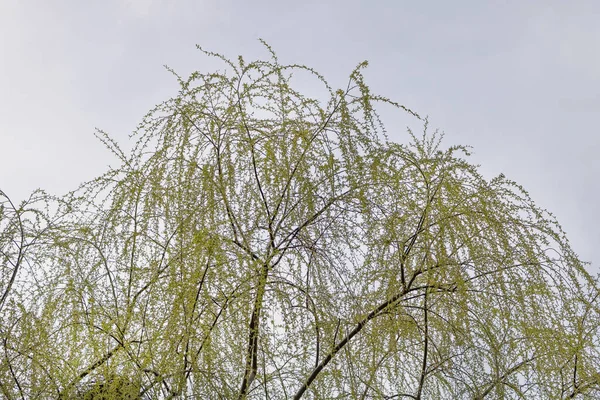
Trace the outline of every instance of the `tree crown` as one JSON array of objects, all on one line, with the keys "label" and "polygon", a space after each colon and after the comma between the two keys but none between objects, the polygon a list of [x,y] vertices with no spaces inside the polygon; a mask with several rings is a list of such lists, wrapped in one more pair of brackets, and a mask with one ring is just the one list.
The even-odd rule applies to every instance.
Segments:
[{"label": "tree crown", "polygon": [[[346,87],[335,91],[319,73],[303,65],[282,65],[266,43],[271,59],[248,62],[201,50],[224,61],[228,71],[177,76],[180,92],[148,113],[135,133],[136,143],[129,155],[103,130],[96,135],[122,163],[61,199],[37,192],[30,201],[17,206],[1,191],[0,242],[2,268],[0,333],[4,357],[0,365],[0,388],[6,398],[71,396],[75,393],[128,390],[139,398],[355,398],[359,399],[424,398],[569,398],[599,395],[597,287],[552,215],[536,206],[523,187],[501,175],[488,181],[468,159],[468,146],[442,147],[442,135],[428,129],[428,121],[403,105],[370,92],[361,72],[366,62],[352,71]],[[390,140],[376,108],[386,104],[413,117],[423,133],[408,130],[406,145]],[[325,87],[327,102],[306,96],[293,84],[292,73],[306,71]]]}]

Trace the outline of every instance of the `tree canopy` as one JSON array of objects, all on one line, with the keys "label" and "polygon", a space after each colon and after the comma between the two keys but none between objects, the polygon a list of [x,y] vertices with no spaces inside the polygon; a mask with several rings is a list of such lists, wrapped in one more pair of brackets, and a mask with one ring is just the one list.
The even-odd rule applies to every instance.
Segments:
[{"label": "tree canopy", "polygon": [[[524,188],[502,175],[487,180],[469,160],[468,146],[443,146],[441,133],[429,130],[427,120],[403,105],[371,92],[363,77],[364,62],[351,72],[346,88],[334,90],[318,72],[303,65],[282,65],[269,45],[270,59],[250,62],[200,50],[225,62],[225,71],[177,76],[180,92],[148,113],[133,136],[133,151],[125,153],[108,134],[97,130],[97,136],[114,154],[120,164],[63,197],[36,191],[28,201],[16,204],[0,191],[0,393],[7,399],[61,398],[314,399],[555,399],[600,398],[600,376],[598,284],[571,248],[560,226],[552,215],[536,206]],[[384,106],[410,116],[419,130],[407,129],[401,143],[390,139],[378,111]],[[292,74],[309,73],[329,96],[325,100],[304,95]]]}]

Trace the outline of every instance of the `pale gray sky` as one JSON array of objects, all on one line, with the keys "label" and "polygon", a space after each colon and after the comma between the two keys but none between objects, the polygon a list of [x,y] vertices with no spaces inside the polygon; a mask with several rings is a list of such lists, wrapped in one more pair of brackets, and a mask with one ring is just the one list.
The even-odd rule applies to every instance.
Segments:
[{"label": "pale gray sky", "polygon": [[[365,58],[371,63],[366,75],[373,91],[391,97],[430,118],[431,126],[446,131],[445,143],[474,145],[474,159],[488,177],[502,172],[523,185],[539,205],[553,212],[564,227],[576,251],[598,269],[600,259],[595,251],[600,244],[600,131],[600,0],[458,1],[349,0],[341,1],[123,0],[86,1],[76,0],[0,0],[0,188],[19,201],[38,186],[54,193],[63,193],[104,171],[107,165],[116,162],[92,134],[97,126],[122,142],[151,107],[175,94],[179,87],[162,65],[167,63],[183,76],[196,69],[207,72],[223,66],[195,50],[195,43],[233,58],[242,53],[248,60],[269,56],[257,39],[264,38],[277,52],[282,62],[308,64],[324,74],[336,86],[343,85],[354,66]],[[390,137],[405,141],[405,132],[401,125]]]}]

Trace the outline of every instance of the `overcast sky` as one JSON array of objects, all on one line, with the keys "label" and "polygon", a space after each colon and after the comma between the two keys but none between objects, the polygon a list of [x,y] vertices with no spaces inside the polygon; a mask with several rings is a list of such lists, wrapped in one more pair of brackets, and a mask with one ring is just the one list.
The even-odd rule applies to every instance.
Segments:
[{"label": "overcast sky", "polygon": [[[318,69],[335,86],[344,85],[351,70],[362,60],[368,60],[367,80],[373,91],[394,99],[430,118],[430,125],[445,132],[445,145],[465,144],[474,146],[474,162],[481,164],[483,172],[488,178],[501,172],[524,186],[540,206],[553,212],[564,227],[576,252],[599,271],[600,221],[600,1],[501,1],[305,0],[301,1],[163,0],[0,0],[0,188],[19,201],[38,186],[59,195],[102,172],[117,160],[93,137],[94,127],[102,128],[127,147],[127,136],[151,107],[177,93],[177,82],[162,66],[167,64],[183,76],[197,69],[206,73],[224,66],[196,51],[195,44],[234,58],[241,54],[248,60],[269,57],[257,38],[266,39],[284,63],[302,63]],[[407,138],[401,125],[389,135],[400,142]]]}]

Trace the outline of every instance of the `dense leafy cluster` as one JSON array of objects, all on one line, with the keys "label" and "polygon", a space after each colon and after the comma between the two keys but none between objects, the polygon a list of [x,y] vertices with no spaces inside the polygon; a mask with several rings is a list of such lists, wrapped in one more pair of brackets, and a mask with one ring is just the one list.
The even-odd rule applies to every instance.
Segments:
[{"label": "dense leafy cluster", "polygon": [[[7,399],[38,398],[341,399],[440,399],[597,398],[600,394],[599,320],[596,283],[578,259],[553,216],[536,207],[523,188],[502,176],[486,181],[468,161],[468,147],[442,148],[439,134],[428,132],[426,120],[399,104],[371,93],[362,78],[363,63],[351,73],[347,88],[334,91],[318,73],[305,66],[280,64],[273,52],[269,61],[233,62],[220,55],[206,52],[225,61],[227,71],[179,78],[180,94],[151,110],[140,125],[133,151],[126,155],[110,137],[99,130],[98,136],[119,159],[121,165],[60,199],[38,192],[27,202],[15,206],[3,192],[0,216],[0,393]],[[406,145],[390,141],[375,109],[385,104],[411,116],[424,129],[421,135],[408,130]],[[322,83],[329,96],[327,103],[306,96],[293,87],[292,73],[305,71]]]}]

